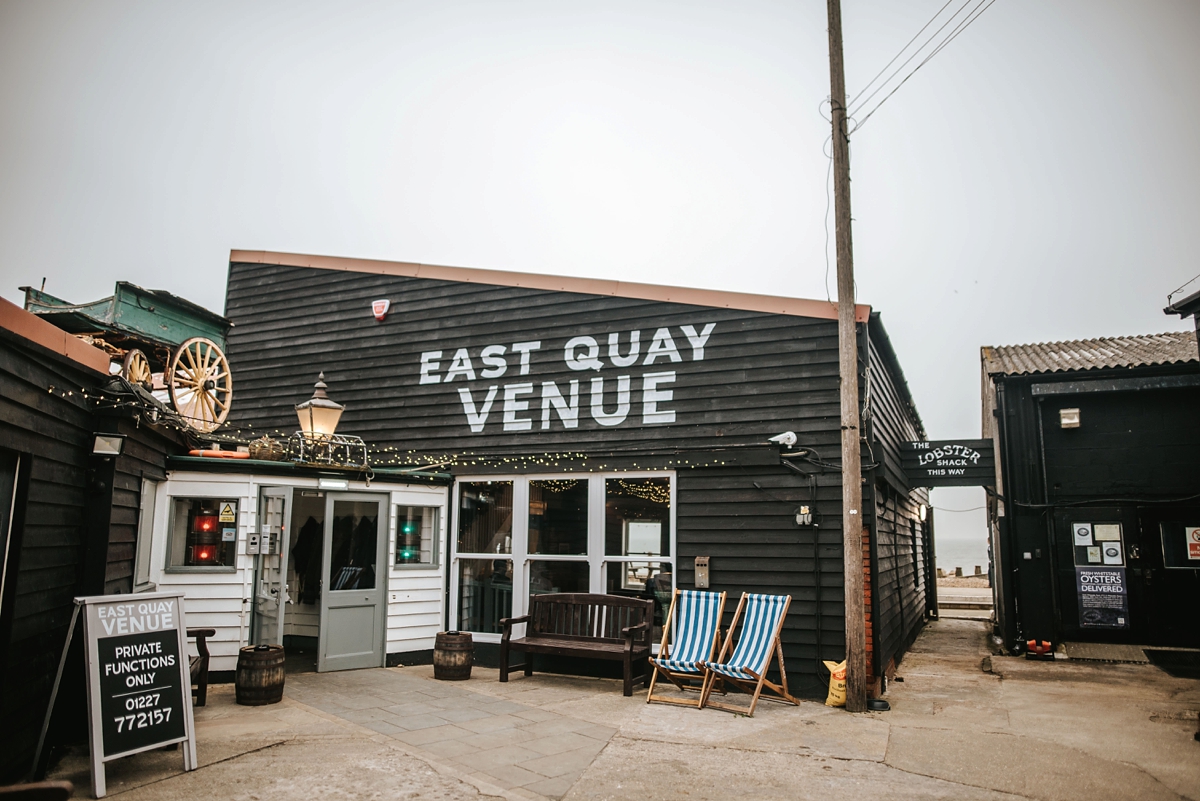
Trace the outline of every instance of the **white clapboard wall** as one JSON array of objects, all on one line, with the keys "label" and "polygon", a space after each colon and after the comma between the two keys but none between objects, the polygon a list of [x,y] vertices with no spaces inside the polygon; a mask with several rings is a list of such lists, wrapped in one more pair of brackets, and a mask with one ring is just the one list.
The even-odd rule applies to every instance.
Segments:
[{"label": "white clapboard wall", "polygon": [[[249,643],[255,557],[246,553],[247,535],[256,529],[259,488],[290,486],[300,489],[316,489],[316,479],[283,479],[267,476],[174,471],[159,485],[152,543],[151,583],[160,590],[179,589],[185,593],[188,628],[213,628],[217,634],[208,640],[212,671],[234,671],[239,648]],[[446,568],[436,556],[434,565],[395,566],[397,506],[429,506],[439,508],[439,529],[434,548],[444,551],[448,490],[440,487],[419,486],[400,488],[391,487],[382,490],[389,493],[387,569],[378,572],[387,577],[386,653],[395,654],[432,649],[436,633],[443,628],[442,600]],[[214,497],[238,500],[236,570],[226,572],[166,569],[171,499],[175,497]],[[294,570],[289,566],[288,581],[292,602],[286,606],[284,635],[319,637],[319,604],[299,604],[298,581]],[[378,480],[371,488],[360,482],[350,483],[350,492],[381,492]],[[289,531],[288,552],[294,545]]]}]

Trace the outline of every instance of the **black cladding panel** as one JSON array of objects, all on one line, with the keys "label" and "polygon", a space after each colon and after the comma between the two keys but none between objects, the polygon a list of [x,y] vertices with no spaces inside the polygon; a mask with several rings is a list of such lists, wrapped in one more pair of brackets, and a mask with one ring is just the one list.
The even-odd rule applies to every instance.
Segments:
[{"label": "black cladding panel", "polygon": [[[227,338],[236,396],[231,413],[233,426],[286,435],[297,428],[294,405],[310,396],[317,373],[324,370],[331,398],[346,406],[338,432],[359,435],[374,447],[435,454],[462,451],[517,453],[647,449],[653,447],[764,442],[784,430],[796,431],[804,444],[832,457],[837,453],[839,407],[836,321],[606,296],[306,268],[234,263],[230,268],[226,314],[236,323]],[[372,315],[372,300],[389,299],[392,306],[383,322]]]},{"label": "black cladding panel", "polygon": [[[1200,483],[1200,466],[1195,457],[1200,444],[1200,387],[1048,397],[1038,401],[1045,450],[1046,484],[1051,498],[1178,497],[1195,494]],[[1060,413],[1061,408],[1079,408],[1079,427],[1062,428]]]},{"label": "black cladding panel", "polygon": [[[288,434],[296,429],[294,404],[310,397],[317,372],[324,370],[331,398],[347,406],[338,432],[360,435],[386,459],[429,461],[427,456],[489,454],[497,470],[516,471],[503,457],[509,454],[626,453],[622,467],[678,469],[677,572],[681,587],[692,581],[695,556],[712,556],[714,586],[731,591],[730,611],[741,591],[790,593],[793,597],[783,643],[789,670],[805,675],[804,694],[824,693],[816,676],[820,659],[840,659],[844,648],[839,473],[821,472],[814,484],[779,465],[776,447],[741,450],[771,457],[752,462],[699,457],[686,467],[672,451],[767,444],[767,437],[793,430],[802,446],[833,462],[841,458],[837,321],[598,295],[298,267],[234,263],[230,265],[226,313],[233,323],[227,347],[236,389],[230,423],[248,433]],[[891,655],[902,649],[924,622],[924,595],[931,568],[908,520],[927,496],[918,489],[897,514],[908,551],[888,598],[901,597],[894,624],[890,616],[876,624]],[[862,360],[872,373],[871,418],[893,482],[901,483],[898,442],[920,436],[915,410],[878,352]],[[796,527],[796,506],[815,501],[818,526]],[[385,320],[374,319],[372,301],[391,301]],[[666,373],[671,377],[647,387],[646,376]],[[635,331],[640,344],[637,359],[630,354]],[[479,473],[487,468],[478,462],[464,469]],[[569,468],[552,460],[545,471]],[[617,398],[625,379],[628,399]]]}]

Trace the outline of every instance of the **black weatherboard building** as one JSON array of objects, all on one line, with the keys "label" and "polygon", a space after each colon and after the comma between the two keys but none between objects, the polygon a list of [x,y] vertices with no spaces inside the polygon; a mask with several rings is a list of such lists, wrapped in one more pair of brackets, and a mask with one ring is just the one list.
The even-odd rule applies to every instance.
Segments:
[{"label": "black weatherboard building", "polygon": [[[792,594],[783,647],[791,682],[809,696],[825,692],[818,661],[844,656],[839,397],[836,308],[827,302],[389,262],[236,251],[230,261],[226,314],[233,322],[227,349],[238,394],[230,422],[248,436],[295,430],[295,401],[308,396],[317,371],[324,371],[330,395],[346,407],[339,429],[369,442],[376,465],[451,470],[454,476],[445,558],[444,626],[474,632],[477,643],[499,642],[498,619],[523,613],[529,595],[547,591],[657,594],[694,586],[696,557],[710,557],[711,589]],[[900,467],[900,442],[924,439],[923,428],[879,315],[858,307],[865,494],[863,549],[868,565],[871,665],[876,678],[892,668],[934,609],[932,532],[926,490],[910,488]],[[794,431],[795,445],[783,448],[767,438]]]},{"label": "black weatherboard building", "polygon": [[1200,601],[1200,428],[1200,379],[1195,332],[1171,333],[982,349],[984,433],[994,441],[998,467],[995,493],[989,496],[990,531],[996,577],[997,625],[1007,647],[1018,647],[1028,639],[1200,647],[1200,629],[1192,613]]},{"label": "black weatherboard building", "polygon": [[[130,593],[144,586],[145,528],[141,519],[145,501],[144,487],[164,478],[167,455],[181,447],[177,433],[153,426],[118,408],[98,408],[94,400],[110,380],[108,354],[0,298],[0,556],[3,560],[0,594],[0,782],[14,781],[28,772],[45,715],[76,596]],[[49,745],[82,738],[87,721],[80,642],[77,638],[69,659],[48,739]],[[119,457],[94,454],[97,433],[121,435],[125,441]]]}]

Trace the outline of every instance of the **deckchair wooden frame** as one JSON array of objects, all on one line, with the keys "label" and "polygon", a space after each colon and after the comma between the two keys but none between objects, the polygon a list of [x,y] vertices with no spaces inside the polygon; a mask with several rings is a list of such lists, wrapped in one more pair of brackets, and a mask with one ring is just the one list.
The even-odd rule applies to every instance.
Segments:
[{"label": "deckchair wooden frame", "polygon": [[[788,595],[772,635],[771,651],[777,661],[782,683],[777,684],[765,678],[771,664],[771,656],[767,659],[761,675],[750,668],[741,668],[757,680],[754,684],[738,678],[719,674],[708,668],[700,699],[700,708],[711,707],[752,717],[764,687],[771,690],[780,697],[767,695],[766,699],[786,701],[799,706],[800,701],[788,692],[787,678],[781,642],[781,632],[792,597]],[[748,708],[711,700],[710,695],[717,678],[727,681],[753,696]],[[723,646],[716,662],[723,663],[731,655],[735,630],[745,608],[749,593],[743,592],[731,623]]]},{"label": "deckchair wooden frame", "polygon": [[[688,673],[675,671],[659,665],[653,656],[650,660],[653,670],[648,688],[647,703],[654,701],[700,708],[701,704],[699,696],[694,699],[673,697],[653,694],[660,673],[682,692],[692,691],[702,694],[708,673],[699,662],[699,673]],[[670,630],[675,621],[675,613],[682,590],[675,588],[668,613],[664,620],[663,632],[658,657],[670,659]],[[727,597],[727,593],[722,590],[715,617],[714,637],[707,658],[712,658],[720,642],[720,625]],[[686,680],[702,682],[699,687],[685,684]]]}]

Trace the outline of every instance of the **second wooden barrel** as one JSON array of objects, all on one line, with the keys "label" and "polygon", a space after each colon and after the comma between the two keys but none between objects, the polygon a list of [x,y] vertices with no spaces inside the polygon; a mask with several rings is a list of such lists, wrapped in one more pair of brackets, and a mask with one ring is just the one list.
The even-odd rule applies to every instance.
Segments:
[{"label": "second wooden barrel", "polygon": [[276,703],[282,700],[285,678],[285,653],[282,645],[260,645],[240,648],[235,679],[236,702],[241,705],[264,705]]},{"label": "second wooden barrel", "polygon": [[437,633],[435,640],[435,647],[433,656],[434,674],[435,679],[453,681],[470,679],[473,662],[473,642],[471,633],[452,631]]}]

